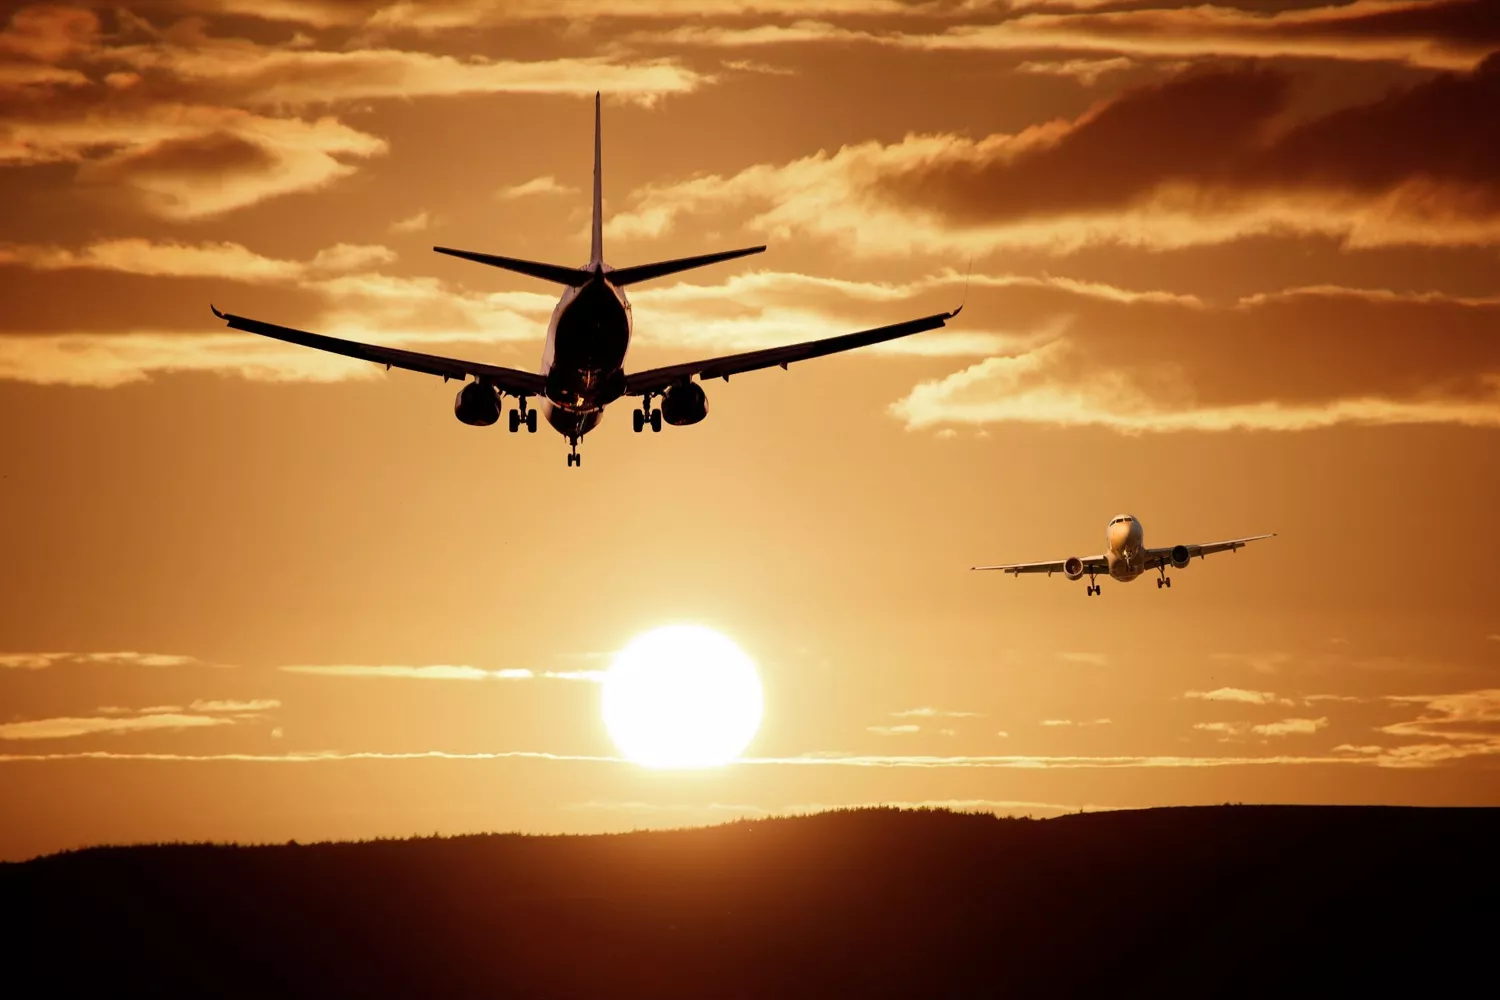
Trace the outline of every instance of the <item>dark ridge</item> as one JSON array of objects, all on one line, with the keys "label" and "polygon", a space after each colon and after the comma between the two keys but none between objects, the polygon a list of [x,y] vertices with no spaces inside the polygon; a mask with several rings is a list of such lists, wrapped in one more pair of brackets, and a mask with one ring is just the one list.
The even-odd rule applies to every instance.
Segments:
[{"label": "dark ridge", "polygon": [[1079,995],[1106,991],[1162,995],[1304,994],[1312,990],[1387,992],[1402,978],[1417,977],[1428,996],[1480,969],[1494,942],[1500,891],[1493,861],[1500,830],[1498,809],[1224,806],[1073,815],[1040,821],[931,810],[851,810],[693,829],[593,836],[492,835],[279,846],[172,845],[86,849],[0,867],[0,897],[12,929],[3,936],[7,983],[24,985],[15,995],[287,996],[756,997]]}]

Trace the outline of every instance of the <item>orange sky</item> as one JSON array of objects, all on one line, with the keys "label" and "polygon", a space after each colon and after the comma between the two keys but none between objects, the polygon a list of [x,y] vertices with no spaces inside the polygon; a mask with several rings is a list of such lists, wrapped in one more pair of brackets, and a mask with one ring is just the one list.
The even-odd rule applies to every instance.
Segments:
[{"label": "orange sky", "polygon": [[[150,838],[303,839],[499,829],[587,832],[862,803],[954,803],[1006,812],[1233,801],[1500,804],[1500,586],[1488,566],[1500,493],[1500,46],[1500,3],[1443,1],[1187,8],[1152,3],[636,0],[530,3],[163,0],[130,4],[0,5],[0,493],[6,586],[0,609],[0,810],[0,859],[89,843]],[[616,407],[570,471],[561,438],[464,427],[452,418],[453,385],[222,330],[207,305],[307,329],[534,369],[556,288],[429,252],[434,243],[576,265],[587,256],[592,94],[604,91],[605,255],[617,266],[768,241],[767,254],[635,288],[635,368],[864,328],[947,309],[968,298],[950,327],[879,348],[711,384],[706,422],[638,438]],[[638,632],[681,620],[721,629],[759,662],[767,709],[747,763],[700,772],[656,773],[614,760],[592,678]],[[1191,566],[1168,593],[1143,580],[1086,600],[1083,583],[968,573],[970,564],[1095,554],[1108,517],[1128,510],[1155,546],[1278,531],[1277,539]]]}]

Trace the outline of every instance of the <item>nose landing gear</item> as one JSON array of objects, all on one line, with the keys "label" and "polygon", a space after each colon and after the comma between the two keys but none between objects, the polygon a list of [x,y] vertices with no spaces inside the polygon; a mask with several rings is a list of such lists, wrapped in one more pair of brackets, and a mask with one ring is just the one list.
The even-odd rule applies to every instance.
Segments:
[{"label": "nose landing gear", "polygon": [[567,458],[567,463],[568,467],[581,467],[581,455],[577,452],[578,442],[577,436],[570,436],[569,441],[571,450]]}]

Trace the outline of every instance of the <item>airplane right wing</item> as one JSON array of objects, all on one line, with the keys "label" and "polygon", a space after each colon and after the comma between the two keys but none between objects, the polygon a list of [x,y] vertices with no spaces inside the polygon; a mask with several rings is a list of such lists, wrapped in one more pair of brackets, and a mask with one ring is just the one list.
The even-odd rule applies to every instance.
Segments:
[{"label": "airplane right wing", "polygon": [[879,343],[942,327],[960,312],[961,308],[954,311],[864,331],[813,341],[753,351],[637,372],[626,376],[625,395],[638,395],[659,392],[667,386],[696,376],[701,379],[722,378],[726,380],[732,375],[778,366],[783,368],[792,363]]},{"label": "airplane right wing", "polygon": [[[1068,560],[1015,564],[980,566],[971,567],[971,570],[983,571],[992,570],[1002,571],[1008,574],[1037,573],[1044,573],[1048,575],[1065,572],[1065,565]],[[1109,570],[1107,559],[1102,554],[1081,558],[1082,574],[1108,574]]]}]

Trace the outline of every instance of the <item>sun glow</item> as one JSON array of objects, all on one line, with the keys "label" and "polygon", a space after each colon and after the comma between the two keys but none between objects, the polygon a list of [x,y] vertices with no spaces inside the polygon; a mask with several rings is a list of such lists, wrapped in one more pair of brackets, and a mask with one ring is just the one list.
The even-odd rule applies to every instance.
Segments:
[{"label": "sun glow", "polygon": [[705,627],[680,625],[660,628],[640,635],[615,657],[604,679],[602,695],[604,723],[621,753],[633,762],[652,768],[685,768],[721,765],[736,758],[755,735],[762,716],[762,692],[754,662],[728,638]]}]

